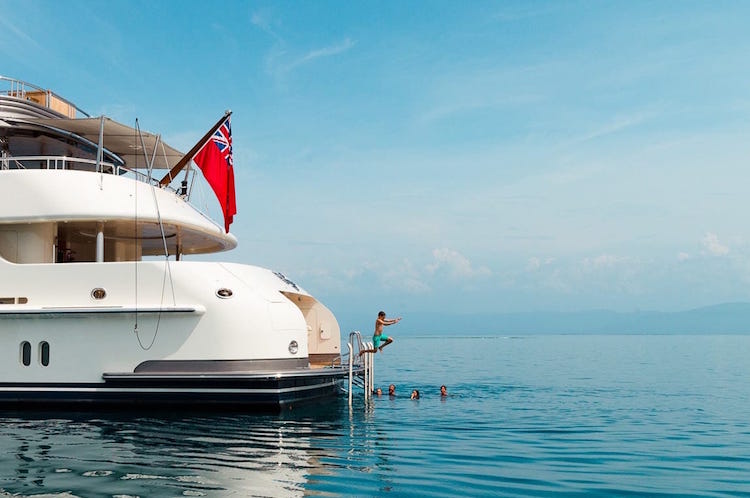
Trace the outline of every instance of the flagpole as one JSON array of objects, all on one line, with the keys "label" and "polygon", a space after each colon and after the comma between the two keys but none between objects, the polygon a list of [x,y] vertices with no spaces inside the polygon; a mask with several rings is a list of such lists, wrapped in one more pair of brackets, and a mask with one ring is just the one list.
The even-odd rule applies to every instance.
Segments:
[{"label": "flagpole", "polygon": [[227,110],[224,115],[193,147],[188,153],[183,156],[180,160],[159,182],[159,186],[164,186],[169,184],[176,176],[202,148],[207,143],[210,138],[229,117],[232,113],[232,110]]}]

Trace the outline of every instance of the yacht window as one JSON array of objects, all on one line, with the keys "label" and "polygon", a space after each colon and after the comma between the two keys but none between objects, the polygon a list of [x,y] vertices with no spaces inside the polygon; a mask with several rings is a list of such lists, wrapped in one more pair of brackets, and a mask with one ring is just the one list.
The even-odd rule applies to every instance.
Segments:
[{"label": "yacht window", "polygon": [[40,362],[43,366],[48,366],[49,364],[50,351],[49,342],[44,341],[39,344]]},{"label": "yacht window", "polygon": [[0,305],[7,304],[27,304],[28,302],[28,298],[24,297],[0,297]]},{"label": "yacht window", "polygon": [[21,344],[21,361],[24,366],[29,366],[31,362],[31,344],[27,341],[23,341]]}]

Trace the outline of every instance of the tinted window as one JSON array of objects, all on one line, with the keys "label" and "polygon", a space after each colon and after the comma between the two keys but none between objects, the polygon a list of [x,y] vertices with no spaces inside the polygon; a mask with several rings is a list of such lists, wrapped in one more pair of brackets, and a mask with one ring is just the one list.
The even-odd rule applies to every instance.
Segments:
[{"label": "tinted window", "polygon": [[40,361],[43,366],[48,366],[49,362],[50,350],[49,345],[45,340],[39,344],[40,350]]},{"label": "tinted window", "polygon": [[28,341],[21,342],[21,359],[24,366],[29,366],[31,362],[31,345]]}]

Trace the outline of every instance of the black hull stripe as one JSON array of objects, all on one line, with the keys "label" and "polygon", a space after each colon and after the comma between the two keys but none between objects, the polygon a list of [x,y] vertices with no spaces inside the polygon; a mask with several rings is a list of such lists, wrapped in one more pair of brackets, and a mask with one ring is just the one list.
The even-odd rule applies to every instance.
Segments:
[{"label": "black hull stripe", "polygon": [[154,388],[117,388],[102,384],[95,387],[70,386],[64,387],[39,386],[32,388],[28,386],[20,387],[0,386],[0,403],[6,405],[25,405],[43,407],[58,405],[84,406],[131,405],[167,406],[182,405],[207,408],[214,407],[257,407],[276,408],[287,405],[294,405],[333,397],[342,392],[340,381],[330,381],[302,387],[282,388],[271,386],[260,389],[220,389],[188,388],[178,389],[162,387]]},{"label": "black hull stripe", "polygon": [[262,380],[210,379],[135,379],[119,382],[110,381],[103,383],[0,383],[0,391],[41,391],[45,390],[70,391],[78,390],[83,391],[110,391],[114,392],[139,390],[148,391],[152,390],[203,391],[207,392],[220,390],[231,391],[276,390],[299,390],[324,385],[335,384],[344,379],[336,376],[327,376],[312,378],[286,378]]}]

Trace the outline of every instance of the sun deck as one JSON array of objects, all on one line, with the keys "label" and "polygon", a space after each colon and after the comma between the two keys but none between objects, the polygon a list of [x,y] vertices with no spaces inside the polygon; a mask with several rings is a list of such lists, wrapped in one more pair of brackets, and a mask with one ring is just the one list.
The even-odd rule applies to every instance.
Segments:
[{"label": "sun deck", "polygon": [[0,77],[0,176],[0,196],[3,200],[3,220],[0,224],[0,256],[13,263],[102,262],[140,260],[143,256],[211,253],[236,248],[237,240],[214,221],[191,205],[187,178],[195,172],[189,168],[178,190],[170,187],[168,182],[156,180],[154,170],[171,170],[185,155],[162,141],[160,135],[146,132],[103,117],[91,117],[71,102],[50,91],[22,81]]}]

